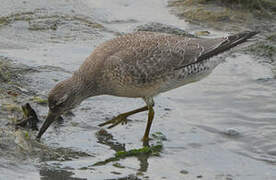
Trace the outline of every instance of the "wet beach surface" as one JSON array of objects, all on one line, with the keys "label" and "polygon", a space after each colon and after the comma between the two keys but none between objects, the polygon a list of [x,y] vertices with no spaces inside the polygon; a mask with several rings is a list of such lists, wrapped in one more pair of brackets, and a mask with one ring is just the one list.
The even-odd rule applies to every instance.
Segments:
[{"label": "wet beach surface", "polygon": [[267,35],[259,35],[251,41],[215,58],[221,58],[223,62],[213,72],[210,76],[199,82],[176,89],[155,97],[155,110],[156,114],[151,133],[161,135],[151,141],[153,145],[162,144],[162,149],[159,155],[147,154],[127,157],[98,166],[92,166],[96,163],[113,157],[116,152],[143,148],[141,140],[146,125],[147,113],[141,113],[130,117],[129,124],[106,130],[101,129],[97,125],[121,113],[143,106],[144,102],[140,99],[133,99],[104,96],[89,98],[61,120],[52,125],[39,143],[34,140],[37,131],[20,129],[16,130],[12,124],[23,115],[19,107],[29,101],[39,116],[40,126],[47,113],[47,93],[58,82],[70,76],[98,44],[121,34],[137,30],[137,26],[150,24],[151,30],[158,29],[159,25],[155,26],[150,22],[166,24],[175,26],[193,34],[204,31],[211,32],[206,38],[227,35],[228,31],[220,31],[186,22],[172,13],[166,1],[156,0],[149,1],[117,0],[110,1],[76,0],[45,1],[41,0],[0,0],[0,125],[0,179],[34,179],[51,180],[66,179],[70,180],[93,179],[167,179],[250,180],[266,179],[271,180],[276,178],[276,93],[275,34],[270,35],[276,28],[263,26]]}]

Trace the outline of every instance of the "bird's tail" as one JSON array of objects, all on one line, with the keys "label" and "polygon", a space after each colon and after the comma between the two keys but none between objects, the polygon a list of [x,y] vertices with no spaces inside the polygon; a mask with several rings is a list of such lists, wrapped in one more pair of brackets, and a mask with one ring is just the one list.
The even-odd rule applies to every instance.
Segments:
[{"label": "bird's tail", "polygon": [[246,41],[246,40],[259,33],[258,31],[246,31],[226,37],[225,36],[225,40],[220,43],[217,47],[205,53],[198,57],[197,63],[198,62],[204,60],[216,55],[232,48],[233,47],[237,46],[237,45],[242,43]]}]

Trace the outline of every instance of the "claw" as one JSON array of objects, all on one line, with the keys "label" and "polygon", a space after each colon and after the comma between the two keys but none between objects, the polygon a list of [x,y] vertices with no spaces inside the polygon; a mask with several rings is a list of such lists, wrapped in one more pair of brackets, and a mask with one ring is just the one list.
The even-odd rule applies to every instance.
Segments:
[{"label": "claw", "polygon": [[131,111],[121,114],[114,118],[98,125],[99,126],[101,127],[106,125],[108,124],[112,124],[107,128],[109,129],[114,127],[121,123],[122,125],[127,124],[127,117],[134,114],[141,112],[146,111],[148,110],[148,106],[144,106],[144,107]]},{"label": "claw", "polygon": [[106,127],[109,129],[114,127],[121,123],[122,125],[127,124],[127,120],[126,118],[127,116],[120,114],[122,115],[119,115],[116,117],[112,119],[98,125],[99,126],[101,127],[106,125],[111,124],[109,127]]}]

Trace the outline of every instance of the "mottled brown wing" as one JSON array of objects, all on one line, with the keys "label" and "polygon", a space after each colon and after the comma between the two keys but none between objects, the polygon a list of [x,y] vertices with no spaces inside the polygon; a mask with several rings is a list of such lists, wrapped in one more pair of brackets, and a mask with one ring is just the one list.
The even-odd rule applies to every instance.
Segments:
[{"label": "mottled brown wing", "polygon": [[[199,39],[199,40],[198,44],[203,48],[205,48],[200,54],[197,58],[195,62],[192,63],[196,63],[210,58],[214,56],[232,48],[246,41],[246,40],[259,33],[258,31],[246,31],[244,32],[238,33],[227,37],[214,39]],[[186,65],[180,66],[175,69],[180,69],[188,65],[190,64],[188,64]]]},{"label": "mottled brown wing", "polygon": [[127,77],[141,81],[140,83],[153,81],[159,79],[178,68],[196,62],[199,56],[220,44],[223,39],[207,39],[209,40],[194,38],[185,38],[178,36],[159,33],[151,33],[142,32],[133,34],[116,39],[118,46],[121,45],[118,51],[115,52],[107,58],[106,62],[108,65],[109,72],[113,72],[115,77],[113,78]]},{"label": "mottled brown wing", "polygon": [[136,83],[143,84],[143,82],[148,82],[155,81],[174,71],[182,68],[186,66],[209,58],[233,47],[243,42],[250,37],[256,34],[256,32],[245,32],[223,38],[208,39],[198,38],[189,38],[161,33],[143,32],[136,33],[130,34],[115,39],[112,43],[117,43],[117,51],[113,53],[106,59],[106,63],[110,72],[114,73],[114,78],[122,78],[127,77],[131,79]]}]

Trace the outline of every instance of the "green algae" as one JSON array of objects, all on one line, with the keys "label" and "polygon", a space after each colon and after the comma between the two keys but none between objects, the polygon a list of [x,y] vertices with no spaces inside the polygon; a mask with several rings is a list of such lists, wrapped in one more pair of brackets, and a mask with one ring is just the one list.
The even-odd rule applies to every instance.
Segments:
[{"label": "green algae", "polygon": [[25,134],[25,138],[29,139],[30,137],[29,133],[26,131]]},{"label": "green algae", "polygon": [[162,151],[163,147],[163,145],[161,144],[156,144],[158,145],[146,146],[142,148],[136,149],[132,149],[128,151],[119,151],[115,153],[114,157],[109,158],[103,161],[100,161],[93,164],[93,166],[100,166],[105,165],[111,162],[118,161],[122,159],[124,159],[128,157],[146,156],[150,155],[151,156],[159,156],[161,151]]},{"label": "green algae", "polygon": [[[136,149],[131,149],[127,151],[126,150],[118,151],[114,154],[114,156],[107,159],[106,160],[97,162],[92,165],[93,166],[100,166],[105,165],[111,162],[117,161],[130,157],[137,157],[138,159],[141,157],[159,156],[160,154],[161,151],[162,153],[163,146],[162,142],[167,140],[166,136],[161,132],[156,132],[152,134],[151,133],[152,138],[155,142],[156,143],[149,146],[143,146],[142,148]],[[114,163],[113,166],[122,168],[120,164]],[[102,132],[106,133],[105,131]]]},{"label": "green algae", "polygon": [[38,104],[43,105],[47,105],[48,101],[47,99],[44,99],[38,96],[35,96],[30,99],[30,100]]}]

